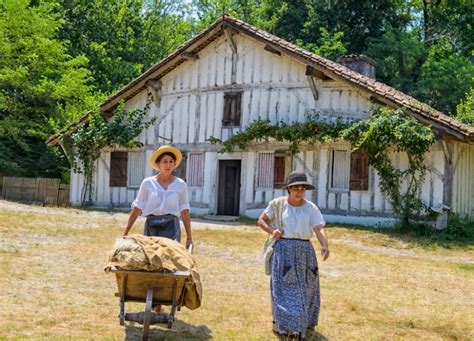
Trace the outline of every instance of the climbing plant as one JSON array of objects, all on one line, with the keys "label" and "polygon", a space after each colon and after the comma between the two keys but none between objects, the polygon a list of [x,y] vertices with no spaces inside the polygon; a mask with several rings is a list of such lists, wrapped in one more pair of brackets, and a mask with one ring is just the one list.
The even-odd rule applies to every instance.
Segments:
[{"label": "climbing plant", "polygon": [[[253,122],[241,132],[224,141],[214,137],[209,138],[210,143],[222,145],[222,152],[230,152],[237,148],[244,150],[253,142],[267,141],[271,139],[288,142],[290,150],[294,153],[298,152],[302,143],[329,142],[341,139],[351,142],[354,151],[360,148],[367,148],[369,155],[369,162],[377,171],[380,177],[380,184],[382,193],[390,198],[395,213],[403,226],[410,226],[410,217],[419,214],[424,205],[417,196],[428,167],[424,164],[424,155],[434,141],[434,135],[430,128],[423,125],[400,109],[396,110],[385,108],[375,107],[371,111],[368,119],[350,122],[339,119],[332,121],[322,119],[317,115],[308,115],[304,122],[294,122],[290,124],[283,122],[273,124],[268,121],[259,119]],[[393,163],[390,155],[397,152],[406,154],[408,158],[408,169],[399,169]]]},{"label": "climbing plant", "polygon": [[149,105],[148,101],[146,105],[143,109],[131,110],[125,110],[123,104],[119,105],[112,118],[106,120],[99,110],[90,113],[87,122],[81,125],[71,134],[62,134],[62,140],[63,146],[75,172],[84,175],[85,180],[81,195],[81,201],[82,205],[88,204],[92,202],[93,185],[93,176],[95,169],[95,163],[98,158],[105,147],[120,147],[129,148],[140,147],[143,145],[134,139],[143,131],[154,123],[156,118],[146,119],[146,115]]},{"label": "climbing plant", "polygon": [[318,141],[325,142],[329,142],[341,137],[339,133],[350,125],[339,118],[334,121],[320,119],[319,115],[315,115],[306,115],[304,122],[294,122],[290,124],[283,121],[273,124],[267,120],[258,119],[253,122],[241,132],[224,141],[214,137],[208,139],[212,144],[222,144],[222,152],[231,152],[237,147],[242,150],[246,149],[250,143],[255,142],[267,141],[273,139],[279,142],[285,141],[290,143],[289,149],[294,153],[297,152],[301,143],[314,143]]},{"label": "climbing plant", "polygon": [[[380,178],[380,187],[382,192],[391,199],[392,206],[400,221],[402,227],[408,227],[412,216],[419,214],[424,207],[423,203],[418,197],[418,193],[422,185],[424,177],[428,168],[424,162],[424,157],[430,146],[434,141],[434,134],[430,128],[421,124],[414,118],[405,114],[402,110],[392,110],[385,108],[376,108],[368,120],[358,121],[349,126],[341,132],[341,137],[351,142],[354,149],[364,148],[368,150],[369,163],[377,170]],[[408,159],[408,168],[400,169],[392,162],[391,153],[404,153]]]}]

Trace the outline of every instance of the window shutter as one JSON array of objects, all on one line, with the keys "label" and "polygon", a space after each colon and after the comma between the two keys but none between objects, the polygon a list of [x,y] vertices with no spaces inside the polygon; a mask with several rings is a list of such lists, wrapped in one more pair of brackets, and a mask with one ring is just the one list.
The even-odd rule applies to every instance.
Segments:
[{"label": "window shutter", "polygon": [[201,187],[204,183],[204,153],[189,153],[189,161],[187,169],[187,177],[189,186],[196,186]]},{"label": "window shutter", "polygon": [[132,151],[128,153],[128,187],[139,187],[141,183],[145,176],[145,168],[147,165],[145,151]]},{"label": "window shutter", "polygon": [[111,152],[110,167],[110,176],[109,187],[127,187],[127,172],[128,152]]},{"label": "window shutter", "polygon": [[274,181],[273,182],[274,170],[274,163],[275,157],[273,152],[263,152],[258,154],[257,177],[257,188],[263,188],[272,189]]},{"label": "window shutter", "polygon": [[223,126],[240,126],[241,106],[241,102],[242,92],[228,92],[224,94],[224,109],[222,122]]},{"label": "window shutter", "polygon": [[274,167],[274,188],[279,188],[284,185],[285,181],[285,156],[275,156]]},{"label": "window shutter", "polygon": [[349,150],[332,150],[331,167],[331,189],[342,190],[348,190],[349,188],[350,175],[349,174]]},{"label": "window shutter", "polygon": [[350,190],[368,190],[368,170],[369,166],[368,159],[368,153],[367,149],[360,149],[351,153],[350,179]]}]

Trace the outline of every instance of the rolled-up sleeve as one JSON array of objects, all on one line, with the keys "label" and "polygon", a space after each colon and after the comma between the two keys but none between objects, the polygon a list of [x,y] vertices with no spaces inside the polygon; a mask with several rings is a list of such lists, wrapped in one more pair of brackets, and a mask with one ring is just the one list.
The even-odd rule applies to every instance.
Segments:
[{"label": "rolled-up sleeve", "polygon": [[179,203],[179,210],[180,212],[186,209],[190,209],[187,184],[185,183],[184,182],[182,188],[180,192]]},{"label": "rolled-up sleeve", "polygon": [[316,206],[315,209],[313,209],[311,216],[310,223],[313,228],[318,227],[322,227],[326,224],[324,219],[320,211]]},{"label": "rolled-up sleeve", "polygon": [[267,215],[267,216],[271,221],[274,217],[273,205],[273,201],[271,201],[268,206],[267,206],[263,212],[263,213]]},{"label": "rolled-up sleeve", "polygon": [[147,193],[147,189],[145,183],[145,181],[142,181],[139,190],[135,199],[132,203],[131,206],[133,208],[138,208],[143,211],[146,205]]}]

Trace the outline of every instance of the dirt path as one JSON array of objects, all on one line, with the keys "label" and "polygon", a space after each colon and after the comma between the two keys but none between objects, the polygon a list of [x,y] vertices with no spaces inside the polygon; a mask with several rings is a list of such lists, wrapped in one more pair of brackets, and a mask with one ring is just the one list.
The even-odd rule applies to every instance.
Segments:
[{"label": "dirt path", "polygon": [[[0,200],[0,209],[16,212],[28,213],[45,214],[59,216],[66,216],[87,214],[88,217],[97,217],[102,219],[106,219],[123,221],[124,227],[128,217],[128,213],[126,210],[120,211],[112,211],[87,209],[83,209],[71,207],[63,208],[64,207],[42,206],[32,205],[15,202]],[[236,222],[226,222],[210,221],[196,218],[192,218],[192,227],[196,229],[234,229],[239,230],[256,228],[256,227]],[[145,221],[142,216],[135,224],[143,224],[141,220]]]}]

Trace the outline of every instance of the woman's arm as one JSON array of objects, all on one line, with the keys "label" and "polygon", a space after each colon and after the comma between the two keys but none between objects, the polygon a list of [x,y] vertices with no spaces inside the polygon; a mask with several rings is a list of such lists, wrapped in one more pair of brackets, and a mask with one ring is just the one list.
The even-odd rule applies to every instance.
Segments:
[{"label": "woman's arm", "polygon": [[131,212],[128,218],[127,224],[123,234],[123,236],[127,236],[129,231],[137,219],[141,214],[142,210],[136,207],[133,207]]},{"label": "woman's arm", "polygon": [[181,216],[186,232],[187,236],[186,243],[186,248],[190,247],[188,246],[192,244],[193,244],[191,229],[191,225],[190,214],[189,209],[185,209],[181,211]]},{"label": "woman's arm", "polygon": [[319,225],[313,228],[313,229],[317,236],[318,240],[321,245],[321,253],[323,257],[323,261],[324,261],[328,258],[330,253],[328,243],[328,239],[324,230],[323,225]]},{"label": "woman's arm", "polygon": [[257,221],[257,225],[264,231],[272,235],[275,240],[276,240],[280,239],[281,235],[281,233],[278,229],[274,229],[270,224],[270,218],[264,213],[262,213],[258,219]]}]

